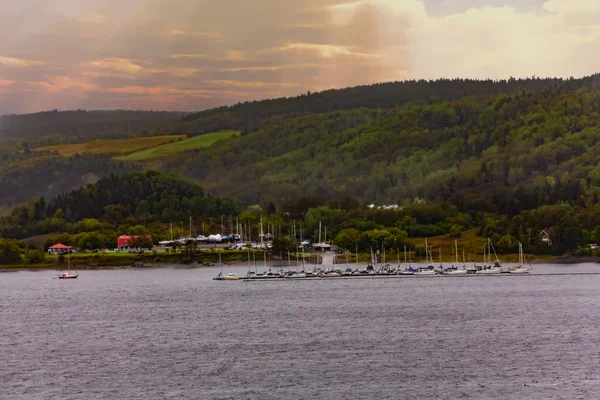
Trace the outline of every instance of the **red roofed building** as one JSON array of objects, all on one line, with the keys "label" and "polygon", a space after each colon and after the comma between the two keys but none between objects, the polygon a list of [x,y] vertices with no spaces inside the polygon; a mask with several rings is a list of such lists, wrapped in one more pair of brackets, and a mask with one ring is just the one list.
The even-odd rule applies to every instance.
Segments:
[{"label": "red roofed building", "polygon": [[[149,250],[149,249],[136,246],[135,242],[140,236],[133,236],[123,235],[118,238],[118,251],[123,251],[127,252]],[[147,237],[150,239],[151,241],[151,237]]]},{"label": "red roofed building", "polygon": [[59,243],[49,247],[48,252],[48,254],[60,255],[64,255],[72,252],[72,246],[67,246]]}]

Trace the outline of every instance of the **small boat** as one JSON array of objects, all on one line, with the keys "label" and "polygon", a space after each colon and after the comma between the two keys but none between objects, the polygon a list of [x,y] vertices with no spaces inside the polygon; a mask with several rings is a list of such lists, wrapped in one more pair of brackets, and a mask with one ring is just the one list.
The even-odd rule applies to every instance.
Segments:
[{"label": "small boat", "polygon": [[402,268],[402,265],[400,264],[399,257],[399,253],[397,249],[398,257],[398,266],[395,270],[395,274],[400,275],[413,275],[415,271],[407,262],[407,257],[406,244],[404,247],[404,265],[409,265],[408,267]]},{"label": "small boat", "polygon": [[432,266],[428,266],[430,267],[420,267],[414,271],[413,275],[435,275],[438,273],[434,270],[436,269]]},{"label": "small boat", "polygon": [[[453,266],[447,269],[443,270],[442,274],[447,275],[466,275],[468,271],[463,268],[464,269],[459,269],[458,267],[453,265]],[[455,262],[458,266],[458,253],[457,242],[455,239]]]},{"label": "small boat", "polygon": [[294,272],[296,273],[289,274],[284,277],[287,279],[294,279],[307,278],[307,274],[304,272]]},{"label": "small boat", "polygon": [[459,269],[455,267],[454,268],[450,268],[443,271],[443,275],[466,275],[467,273],[467,271],[463,269]]},{"label": "small boat", "polygon": [[70,268],[70,252],[69,255],[67,257],[67,272],[64,272],[58,275],[58,279],[76,279],[78,278],[78,274],[76,270],[75,269],[75,273],[71,273]]},{"label": "small boat", "polygon": [[221,259],[221,254],[219,251],[219,259],[220,271],[217,277],[213,278],[213,280],[224,281],[234,280],[238,280],[240,279],[238,275],[232,272],[226,275],[223,275],[223,271]]},{"label": "small boat", "polygon": [[523,266],[524,262],[524,257],[523,252],[522,245],[523,244],[519,243],[519,262],[517,266],[512,266],[508,268],[508,272],[510,273],[517,274],[522,274],[529,273],[529,269],[528,269]]},{"label": "small boat", "polygon": [[216,277],[212,279],[216,280],[238,280],[240,279],[238,275],[232,272],[224,276],[220,274]]},{"label": "small boat", "polygon": [[429,247],[427,243],[427,239],[425,239],[425,243],[426,261],[428,263],[432,263],[427,267],[420,267],[418,268],[414,271],[414,275],[436,275],[437,273],[434,266],[433,265],[433,261],[432,256],[430,252]]},{"label": "small boat", "polygon": [[[491,243],[491,239],[488,238],[487,243],[487,258],[486,255],[486,245],[484,245],[484,266],[479,268],[476,272],[476,274],[498,274],[502,273],[502,268],[499,260],[496,254],[496,260],[493,266],[491,264],[492,260],[491,259],[491,253],[493,246]],[[489,267],[487,263],[490,263]],[[495,248],[494,251],[495,254]]]},{"label": "small boat", "polygon": [[63,273],[58,275],[58,279],[74,279],[78,278],[78,274],[73,274],[66,272],[68,273]]},{"label": "small boat", "polygon": [[484,266],[482,269],[478,270],[477,270],[476,274],[498,274],[502,273],[502,271],[501,267],[495,266]]}]

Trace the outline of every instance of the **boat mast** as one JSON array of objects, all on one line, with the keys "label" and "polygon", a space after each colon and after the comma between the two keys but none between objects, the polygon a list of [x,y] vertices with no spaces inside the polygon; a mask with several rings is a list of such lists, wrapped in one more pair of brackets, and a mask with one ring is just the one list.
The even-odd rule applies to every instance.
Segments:
[{"label": "boat mast", "polygon": [[250,248],[248,248],[248,272],[252,271],[251,270],[250,254]]},{"label": "boat mast", "polygon": [[263,244],[263,236],[264,236],[262,220],[262,214],[260,217],[260,239],[261,249],[263,249],[264,251]]},{"label": "boat mast", "polygon": [[321,221],[319,221],[319,244],[320,246],[322,242],[321,241]]},{"label": "boat mast", "polygon": [[220,249],[218,254],[219,258],[219,263],[220,269],[220,273],[221,277],[223,275],[223,271],[221,259],[221,252]]},{"label": "boat mast", "polygon": [[458,266],[458,255],[457,244],[457,240],[455,240],[455,261]]},{"label": "boat mast", "polygon": [[264,257],[264,261],[265,273],[267,272],[267,268],[266,255],[266,250],[263,250]]}]

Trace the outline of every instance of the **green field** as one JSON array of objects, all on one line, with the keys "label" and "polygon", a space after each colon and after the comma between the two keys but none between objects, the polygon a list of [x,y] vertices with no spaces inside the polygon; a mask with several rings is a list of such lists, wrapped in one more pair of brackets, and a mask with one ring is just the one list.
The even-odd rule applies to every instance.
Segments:
[{"label": "green field", "polygon": [[170,156],[179,153],[191,150],[208,147],[212,145],[219,140],[228,139],[232,137],[240,135],[240,131],[218,131],[220,132],[209,133],[183,140],[154,147],[139,151],[123,156],[116,157],[117,160],[124,161],[141,161]]},{"label": "green field", "polygon": [[126,154],[162,145],[175,141],[186,138],[186,135],[169,135],[165,136],[155,136],[135,138],[107,140],[101,139],[83,143],[58,145],[35,148],[34,151],[58,152],[61,156],[68,157],[77,154],[89,153],[100,154]]}]

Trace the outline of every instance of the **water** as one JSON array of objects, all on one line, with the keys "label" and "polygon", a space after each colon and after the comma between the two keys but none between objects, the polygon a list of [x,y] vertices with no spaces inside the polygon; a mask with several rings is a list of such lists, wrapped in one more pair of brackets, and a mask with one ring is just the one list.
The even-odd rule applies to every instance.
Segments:
[{"label": "water", "polygon": [[[216,269],[133,270],[83,271],[78,281],[53,280],[54,272],[0,273],[0,399],[295,399],[299,398],[340,399],[558,399],[595,398],[600,391],[600,341],[600,275],[545,275],[448,278],[341,279],[300,281],[212,282]],[[535,273],[600,272],[598,264],[571,266],[535,266]]]}]

